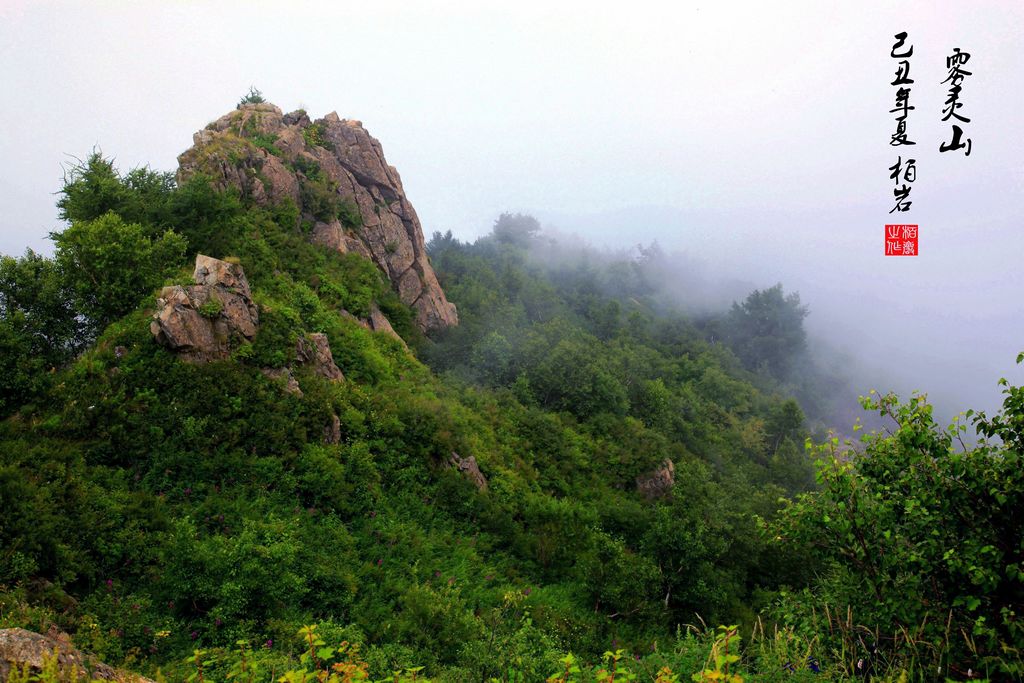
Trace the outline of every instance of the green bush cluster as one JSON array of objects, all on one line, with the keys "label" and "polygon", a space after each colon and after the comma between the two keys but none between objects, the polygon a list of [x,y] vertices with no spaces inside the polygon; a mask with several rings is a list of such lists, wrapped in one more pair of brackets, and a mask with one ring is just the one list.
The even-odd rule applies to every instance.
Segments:
[{"label": "green bush cluster", "polygon": [[303,137],[306,144],[312,147],[318,146],[333,150],[333,144],[326,138],[323,123],[316,122],[306,126],[303,130]]},{"label": "green bush cluster", "polygon": [[363,220],[357,205],[351,200],[339,195],[337,185],[326,176],[317,161],[303,156],[297,156],[290,165],[299,173],[300,189],[300,199],[303,212],[311,216],[316,220],[328,222],[338,218],[347,228],[360,228]]}]

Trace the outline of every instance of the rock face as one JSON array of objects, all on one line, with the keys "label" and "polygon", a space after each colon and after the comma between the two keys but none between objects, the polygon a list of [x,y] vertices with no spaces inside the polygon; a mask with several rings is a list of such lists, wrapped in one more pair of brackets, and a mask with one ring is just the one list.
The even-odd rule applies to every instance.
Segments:
[{"label": "rock face", "polygon": [[650,499],[664,497],[672,492],[674,485],[674,465],[671,460],[667,459],[657,468],[648,474],[636,478],[637,489],[641,494]]},{"label": "rock face", "polygon": [[342,252],[357,252],[373,260],[387,275],[403,302],[416,308],[418,325],[428,333],[458,324],[456,307],[447,301],[427,256],[421,225],[404,192],[398,172],[386,162],[380,143],[365,130],[359,121],[340,119],[335,112],[312,122],[303,110],[286,114],[270,103],[243,105],[194,134],[194,146],[179,157],[179,180],[200,172],[209,175],[219,187],[237,186],[244,196],[264,205],[290,198],[300,208],[312,242]]},{"label": "rock face", "polygon": [[364,328],[373,332],[381,332],[390,336],[408,348],[405,342],[400,335],[396,332],[388,319],[379,308],[375,302],[371,306],[369,316],[361,319],[357,318],[346,310],[340,311],[343,315],[356,322]]},{"label": "rock face", "polygon": [[296,351],[296,361],[300,364],[310,367],[316,374],[329,380],[344,380],[344,375],[335,363],[331,352],[327,335],[323,333],[311,333],[308,340],[302,337],[298,339]]},{"label": "rock face", "polygon": [[303,366],[308,367],[317,375],[329,380],[336,381],[344,380],[344,375],[334,362],[327,335],[323,333],[310,333],[307,338],[300,336],[297,341],[293,363],[287,367],[262,369],[263,375],[276,380],[284,380],[286,391],[302,397],[303,393],[293,373],[294,366]]},{"label": "rock face", "polygon": [[139,683],[154,683],[150,679],[117,670],[105,664],[91,660],[73,647],[66,638],[52,638],[19,628],[0,629],[0,681],[6,681],[16,668],[19,672],[25,667],[37,674],[42,670],[45,660],[51,658],[56,650],[59,670],[69,676],[77,674],[80,680],[88,680],[95,679]]},{"label": "rock face", "polygon": [[479,491],[486,491],[488,487],[488,483],[486,478],[481,471],[474,456],[463,457],[459,456],[456,452],[452,452],[448,463],[455,469],[459,471],[476,486]]},{"label": "rock face", "polygon": [[157,302],[158,307],[150,328],[157,341],[190,361],[197,362],[225,359],[229,356],[232,339],[252,340],[258,328],[258,310],[251,297],[249,286],[241,266],[199,254],[197,258],[193,278],[196,284],[191,286],[177,285],[163,288]]}]

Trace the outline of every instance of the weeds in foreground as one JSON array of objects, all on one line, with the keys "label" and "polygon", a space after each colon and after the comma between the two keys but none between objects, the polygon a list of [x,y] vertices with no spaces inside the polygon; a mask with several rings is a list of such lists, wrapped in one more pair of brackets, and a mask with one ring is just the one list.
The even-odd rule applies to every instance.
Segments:
[{"label": "weeds in foreground", "polygon": [[[974,671],[954,677],[928,676],[920,666],[911,669],[860,657],[849,663],[832,655],[851,655],[853,650],[825,651],[817,636],[806,642],[790,629],[773,629],[769,635],[759,620],[748,638],[741,638],[738,625],[720,626],[715,630],[689,627],[670,648],[641,657],[622,649],[606,651],[598,663],[588,664],[570,652],[560,659],[560,669],[547,677],[546,683],[627,683],[634,681],[654,683],[681,683],[687,671],[699,670],[688,677],[695,683],[746,683],[750,681],[801,683],[809,681],[838,681],[871,680],[879,683],[936,680],[987,681]],[[314,624],[302,627],[295,635],[303,650],[291,669],[269,667],[244,639],[231,651],[196,650],[184,660],[188,670],[173,677],[173,682],[204,683],[441,683],[450,679],[425,677],[421,666],[391,672],[382,678],[371,677],[370,666],[362,656],[359,645],[344,640],[335,646],[327,644]],[[40,672],[14,666],[6,683],[97,683],[78,667],[60,668],[57,652],[46,658]],[[504,678],[491,678],[488,683],[527,682],[521,672],[510,670]],[[169,680],[157,673],[157,683],[165,683]]]}]

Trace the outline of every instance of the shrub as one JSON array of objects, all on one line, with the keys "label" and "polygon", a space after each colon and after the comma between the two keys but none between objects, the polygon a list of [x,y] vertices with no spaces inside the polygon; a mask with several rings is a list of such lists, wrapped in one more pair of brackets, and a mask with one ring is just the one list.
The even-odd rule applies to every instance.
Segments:
[{"label": "shrub", "polygon": [[303,137],[306,144],[312,147],[317,146],[324,147],[328,149],[333,149],[333,145],[326,139],[324,127],[322,123],[317,122],[311,124],[303,129]]},{"label": "shrub", "polygon": [[249,104],[257,104],[267,102],[263,96],[261,91],[252,86],[251,86],[249,90],[240,100],[238,104],[239,109],[242,105]]}]

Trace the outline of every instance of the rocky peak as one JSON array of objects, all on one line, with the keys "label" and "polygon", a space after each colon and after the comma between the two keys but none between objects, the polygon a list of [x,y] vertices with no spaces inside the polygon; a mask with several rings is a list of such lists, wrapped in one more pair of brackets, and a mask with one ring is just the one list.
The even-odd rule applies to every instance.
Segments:
[{"label": "rocky peak", "polygon": [[302,110],[285,114],[271,103],[244,104],[194,134],[194,146],[179,157],[179,180],[199,172],[209,175],[220,188],[237,187],[243,195],[262,205],[290,198],[301,209],[303,226],[312,242],[342,252],[355,251],[373,260],[389,278],[403,302],[415,308],[419,326],[428,333],[458,324],[456,307],[446,299],[427,256],[422,229],[414,208],[406,198],[398,172],[386,162],[380,143],[370,135],[359,121],[342,119],[334,112],[314,121]]}]

